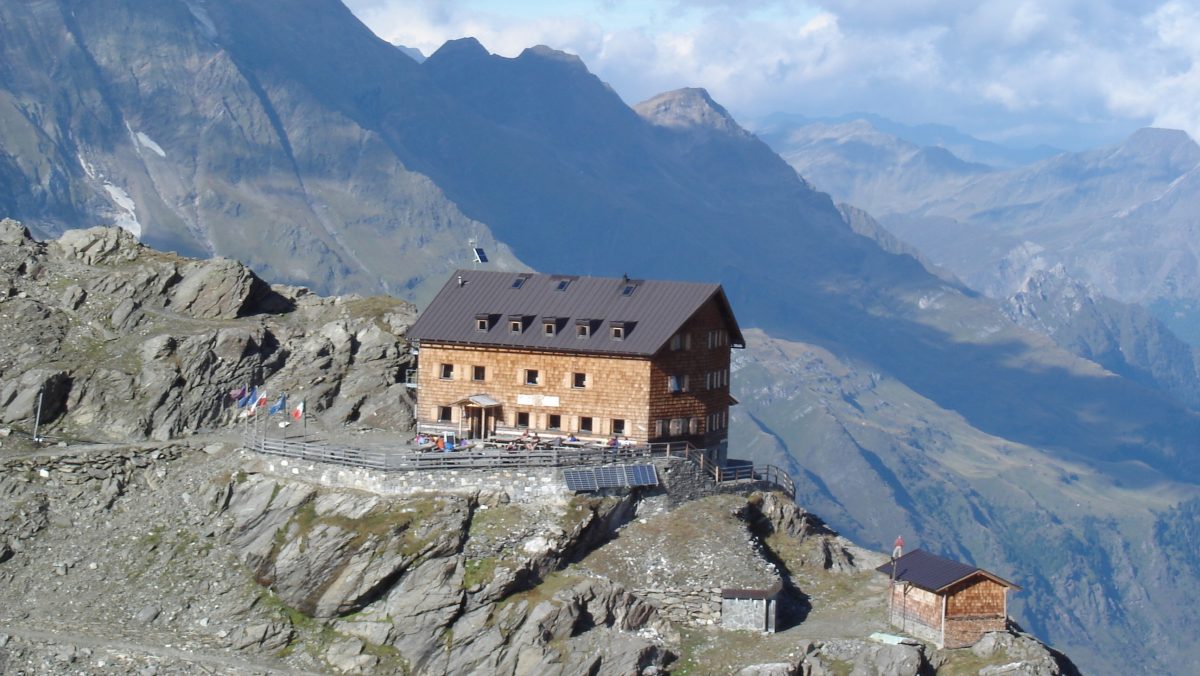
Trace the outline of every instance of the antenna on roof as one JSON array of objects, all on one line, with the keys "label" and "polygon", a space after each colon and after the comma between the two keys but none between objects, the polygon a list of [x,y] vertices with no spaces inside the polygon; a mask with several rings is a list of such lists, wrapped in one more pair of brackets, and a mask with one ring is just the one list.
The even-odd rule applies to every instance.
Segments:
[{"label": "antenna on roof", "polygon": [[487,264],[489,261],[485,251],[481,248],[476,246],[476,239],[470,238],[469,243],[471,249],[473,269],[478,269],[478,265],[482,263]]}]

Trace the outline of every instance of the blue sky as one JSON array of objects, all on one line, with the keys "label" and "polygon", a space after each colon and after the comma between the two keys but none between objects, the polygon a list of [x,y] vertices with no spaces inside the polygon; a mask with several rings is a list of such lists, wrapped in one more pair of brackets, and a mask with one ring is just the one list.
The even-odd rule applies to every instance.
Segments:
[{"label": "blue sky", "polygon": [[1020,147],[1044,143],[1073,150],[1115,142],[1139,127],[1152,125],[1183,129],[1200,139],[1200,7],[1195,1],[1135,2],[1128,0],[828,0],[807,3],[778,0],[528,0],[520,2],[487,2],[480,0],[346,0],[350,8],[382,38],[430,53],[448,39],[473,35],[495,54],[515,57],[523,48],[541,43],[576,54],[631,105],[660,92],[686,86],[702,86],[747,126],[775,111],[817,116],[865,110],[909,124],[928,122],[949,124],[986,139]]}]

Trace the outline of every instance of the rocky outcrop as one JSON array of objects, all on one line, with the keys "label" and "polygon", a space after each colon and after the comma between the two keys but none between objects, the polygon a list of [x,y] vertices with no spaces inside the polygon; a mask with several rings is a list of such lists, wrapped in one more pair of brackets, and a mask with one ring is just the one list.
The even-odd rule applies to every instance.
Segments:
[{"label": "rocky outcrop", "polygon": [[0,230],[0,292],[8,330],[0,344],[0,420],[32,431],[39,392],[42,396],[42,421],[49,436],[115,440],[166,439],[233,422],[229,393],[247,385],[265,387],[273,401],[281,394],[304,398],[310,415],[331,425],[355,424],[403,429],[413,421],[403,382],[411,357],[402,336],[416,313],[410,305],[394,299],[320,298],[296,287],[270,287],[239,262],[227,260],[190,261],[143,247],[125,231],[115,228],[74,229],[48,245],[32,241],[21,225],[9,220]]},{"label": "rocky outcrop", "polygon": [[[577,673],[578,664],[592,665],[594,673],[616,674],[639,673],[647,666],[663,667],[672,654],[664,645],[679,640],[675,631],[653,606],[610,582],[575,577],[547,599],[538,592],[570,558],[584,555],[627,518],[633,499],[581,502],[558,517],[556,509],[529,520],[520,544],[469,544],[473,518],[480,506],[477,495],[439,495],[401,499],[348,491],[318,489],[307,484],[261,475],[231,478],[226,487],[230,548],[257,580],[288,608],[326,623],[347,639],[332,643],[325,658],[331,665],[351,673],[378,668],[372,645],[396,651],[416,673],[527,673],[532,664],[551,673]],[[478,562],[488,556],[507,557],[482,580]]]},{"label": "rocky outcrop", "polygon": [[770,533],[785,533],[800,545],[801,564],[818,566],[822,569],[840,571],[863,569],[863,564],[857,561],[855,552],[858,548],[831,529],[817,516],[806,511],[782,494],[774,492],[753,494],[741,513],[742,517],[753,523],[758,530]]}]

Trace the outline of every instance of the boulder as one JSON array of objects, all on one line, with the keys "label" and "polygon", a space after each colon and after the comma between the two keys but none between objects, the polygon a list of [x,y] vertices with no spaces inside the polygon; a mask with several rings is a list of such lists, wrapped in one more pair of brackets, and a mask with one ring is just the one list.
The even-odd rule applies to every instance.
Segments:
[{"label": "boulder", "polygon": [[24,225],[17,221],[8,218],[0,219],[0,244],[12,246],[20,246],[33,241],[30,232]]},{"label": "boulder", "polygon": [[63,233],[55,243],[58,249],[65,258],[78,261],[90,265],[108,265],[135,260],[138,256],[140,246],[136,238],[125,230],[118,227],[94,227],[87,229],[69,230]]},{"label": "boulder", "polygon": [[243,264],[229,259],[217,258],[209,260],[191,262],[182,269],[182,280],[176,285],[169,299],[169,309],[200,319],[233,319],[250,313],[254,306],[252,300],[270,289]]}]

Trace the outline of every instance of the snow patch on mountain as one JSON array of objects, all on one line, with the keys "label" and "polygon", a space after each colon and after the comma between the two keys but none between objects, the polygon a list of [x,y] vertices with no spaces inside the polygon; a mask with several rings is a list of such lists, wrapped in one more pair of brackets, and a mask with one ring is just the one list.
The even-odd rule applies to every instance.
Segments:
[{"label": "snow patch on mountain", "polygon": [[103,186],[113,202],[120,210],[114,214],[114,224],[129,232],[140,239],[142,234],[142,226],[136,217],[136,205],[134,201],[125,190],[105,180]]}]

